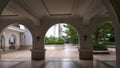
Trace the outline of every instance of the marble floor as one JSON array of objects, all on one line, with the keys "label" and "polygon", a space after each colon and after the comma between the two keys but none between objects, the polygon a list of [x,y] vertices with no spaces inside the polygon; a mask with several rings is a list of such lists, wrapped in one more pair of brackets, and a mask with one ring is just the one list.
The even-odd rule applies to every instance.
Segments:
[{"label": "marble floor", "polygon": [[46,46],[45,48],[47,49],[46,53],[46,57],[45,58],[47,59],[39,61],[31,60],[31,54],[30,50],[22,50],[10,52],[2,53],[2,56],[0,60],[0,68],[115,68],[116,64],[115,62],[116,58],[115,53],[115,48],[109,48],[110,54],[94,54],[94,59],[92,60],[79,60],[78,49],[78,47],[76,46],[65,45],[64,47],[58,47],[60,48],[53,46],[55,45],[50,45],[52,46]]}]

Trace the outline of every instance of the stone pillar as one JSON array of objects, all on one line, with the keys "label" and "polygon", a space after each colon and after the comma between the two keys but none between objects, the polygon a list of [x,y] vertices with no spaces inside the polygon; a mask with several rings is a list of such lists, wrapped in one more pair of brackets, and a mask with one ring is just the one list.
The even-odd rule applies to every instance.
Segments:
[{"label": "stone pillar", "polygon": [[80,44],[79,55],[80,59],[93,59],[93,50],[91,44],[91,35],[89,34],[84,34],[80,35]]},{"label": "stone pillar", "polygon": [[44,37],[38,36],[36,36],[34,40],[34,43],[32,51],[31,49],[32,55],[32,60],[44,60],[45,59],[45,55],[44,42]]},{"label": "stone pillar", "polygon": [[32,59],[33,60],[44,60],[45,59],[45,55],[44,42],[44,32],[42,31],[44,31],[42,26],[35,26],[34,32],[35,30],[35,35],[33,37],[33,46],[31,51],[32,55],[31,53]]},{"label": "stone pillar", "polygon": [[115,36],[116,48],[116,65],[117,63],[116,67],[117,66],[116,68],[120,68],[120,24],[115,24]]}]

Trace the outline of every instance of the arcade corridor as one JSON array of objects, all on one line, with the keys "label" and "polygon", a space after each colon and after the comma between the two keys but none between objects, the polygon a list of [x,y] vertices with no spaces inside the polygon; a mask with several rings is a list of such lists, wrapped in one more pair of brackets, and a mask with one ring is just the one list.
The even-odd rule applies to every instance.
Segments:
[{"label": "arcade corridor", "polygon": [[[2,40],[0,43],[1,44],[0,53],[0,68],[96,68],[120,68],[120,7],[120,0],[0,0],[0,33]],[[65,23],[70,25],[74,27],[78,33],[80,45],[80,49],[78,51],[78,47],[65,46],[65,48],[61,49],[54,50],[50,49],[45,50],[45,35],[50,27],[58,23]],[[31,50],[17,51],[9,51],[5,53],[2,51],[7,50],[3,47],[6,38],[1,34],[6,27],[13,24],[20,24],[25,26],[30,32],[32,37],[31,41],[28,42],[32,48]],[[103,54],[97,55],[98,54],[93,54],[92,41],[92,33],[93,35],[95,29],[97,29],[97,26],[102,24],[106,22],[111,22],[113,23],[115,38],[115,48],[109,48],[110,54],[108,55]],[[10,49],[14,49],[16,48],[12,45],[15,44],[15,37],[14,35],[11,35],[11,39],[14,39],[14,40],[10,41],[11,47],[10,45]],[[23,33],[21,38],[23,38],[21,43],[20,46],[24,46],[22,48],[27,45],[22,43],[28,35],[27,33],[26,37]],[[28,38],[27,41],[29,40]]]}]

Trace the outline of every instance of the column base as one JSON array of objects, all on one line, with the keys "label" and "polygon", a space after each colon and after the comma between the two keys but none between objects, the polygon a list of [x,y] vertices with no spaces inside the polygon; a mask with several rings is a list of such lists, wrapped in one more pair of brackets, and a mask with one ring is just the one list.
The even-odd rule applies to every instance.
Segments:
[{"label": "column base", "polygon": [[9,48],[10,49],[15,49],[15,46],[14,45],[10,45]]},{"label": "column base", "polygon": [[45,58],[45,49],[43,50],[31,50],[32,54],[31,53],[32,57],[32,60],[44,60]]},{"label": "column base", "polygon": [[79,58],[81,59],[92,60],[93,58],[93,51],[91,50],[79,50]]}]

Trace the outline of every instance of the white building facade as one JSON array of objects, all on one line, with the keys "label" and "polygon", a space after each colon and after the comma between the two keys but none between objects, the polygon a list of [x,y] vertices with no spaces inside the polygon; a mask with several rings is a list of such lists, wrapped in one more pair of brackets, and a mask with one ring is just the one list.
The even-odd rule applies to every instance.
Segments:
[{"label": "white building facade", "polygon": [[1,49],[5,50],[9,50],[10,48],[11,43],[14,43],[12,44],[16,47],[13,49],[22,49],[31,48],[32,44],[32,37],[30,32],[27,28],[23,27],[25,28],[21,28],[21,24],[20,27],[12,26],[13,25],[9,26],[2,31],[0,40],[2,40],[0,42],[1,46],[0,44]]},{"label": "white building facade", "polygon": [[52,36],[57,37],[67,36],[66,35],[65,31],[68,30],[63,26],[68,24],[63,23],[58,23],[60,24],[56,24],[51,27],[50,28],[47,32],[46,35],[48,37]]}]

